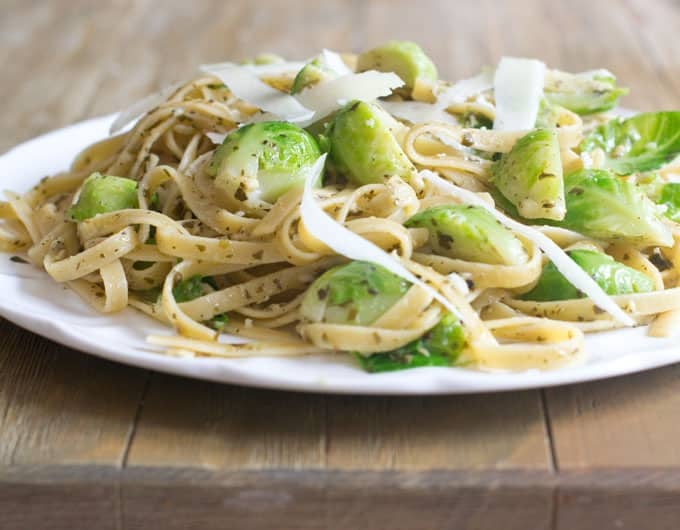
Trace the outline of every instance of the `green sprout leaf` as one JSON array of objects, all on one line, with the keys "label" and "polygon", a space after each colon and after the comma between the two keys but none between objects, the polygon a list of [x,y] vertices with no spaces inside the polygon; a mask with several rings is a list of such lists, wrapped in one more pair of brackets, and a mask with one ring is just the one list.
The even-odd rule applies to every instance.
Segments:
[{"label": "green sprout leaf", "polygon": [[581,152],[590,152],[598,148],[604,150],[605,158],[603,167],[621,175],[629,175],[634,173],[654,170],[671,161],[680,154],[680,110],[639,114],[627,119],[618,118],[610,121],[596,128],[582,141],[579,148]]},{"label": "green sprout leaf", "polygon": [[[568,252],[568,254],[584,271],[590,275],[607,294],[612,295],[627,294],[649,292],[654,289],[654,283],[648,276],[634,269],[616,261],[606,254],[592,250],[580,249]],[[544,267],[538,282],[532,290],[522,295],[521,299],[535,301],[552,301],[582,298],[584,294],[574,287],[558,270],[551,261]]]},{"label": "green sprout leaf", "polygon": [[436,326],[420,338],[392,351],[376,353],[369,355],[354,354],[366,372],[376,373],[430,366],[451,366],[457,364],[461,352],[465,344],[464,330],[456,317],[448,312]]}]

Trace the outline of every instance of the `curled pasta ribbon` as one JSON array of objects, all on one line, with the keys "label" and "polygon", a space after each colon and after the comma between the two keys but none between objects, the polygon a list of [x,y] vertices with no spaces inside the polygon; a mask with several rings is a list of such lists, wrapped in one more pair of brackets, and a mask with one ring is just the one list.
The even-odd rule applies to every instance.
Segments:
[{"label": "curled pasta ribbon", "polygon": [[[541,302],[519,300],[508,298],[503,300],[509,306],[518,310],[527,315],[565,321],[580,322],[594,320],[611,320],[610,316],[596,306],[588,298],[557,301]],[[611,298],[623,309],[634,317],[653,315],[680,308],[680,287],[660,291],[612,296]]]},{"label": "curled pasta ribbon", "polygon": [[496,337],[504,340],[515,341],[519,343],[490,344],[486,342],[479,344],[473,344],[472,354],[476,365],[482,369],[495,370],[524,370],[533,368],[552,369],[572,363],[581,355],[583,343],[583,332],[573,325],[536,318],[525,317],[485,321],[486,325]]},{"label": "curled pasta ribbon", "polygon": [[44,268],[56,282],[64,282],[74,280],[96,271],[124,256],[140,243],[133,227],[128,227],[79,253],[60,260],[55,260],[49,252],[44,259]]},{"label": "curled pasta ribbon", "polygon": [[524,242],[529,251],[529,260],[517,265],[496,265],[477,262],[473,262],[432,254],[416,252],[413,256],[414,261],[430,267],[442,274],[449,274],[453,272],[469,276],[475,287],[481,289],[498,287],[511,288],[523,287],[531,284],[537,280],[542,270],[542,255],[539,248],[534,243]]},{"label": "curled pasta ribbon", "polygon": [[169,256],[174,256],[186,259],[202,260],[219,263],[228,263],[244,265],[254,265],[280,262],[284,260],[273,243],[261,242],[233,241],[226,239],[195,236],[180,233],[165,227],[157,229],[156,236],[157,247],[160,252]]}]

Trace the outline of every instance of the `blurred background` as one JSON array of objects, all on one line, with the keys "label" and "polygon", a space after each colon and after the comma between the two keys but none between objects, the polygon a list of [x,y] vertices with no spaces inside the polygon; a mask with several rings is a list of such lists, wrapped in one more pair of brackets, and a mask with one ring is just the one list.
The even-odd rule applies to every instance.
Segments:
[{"label": "blurred background", "polygon": [[3,111],[0,115],[0,152],[39,133],[85,118],[115,111],[158,87],[191,76],[199,63],[242,59],[268,50],[290,58],[305,58],[317,53],[322,47],[343,51],[357,51],[389,39],[409,39],[420,43],[437,64],[443,78],[456,79],[476,73],[483,65],[494,64],[501,55],[533,56],[554,67],[574,71],[603,67],[612,70],[631,91],[623,104],[641,109],[680,108],[680,57],[677,31],[680,26],[680,3],[676,0],[291,0],[106,0],[54,0],[48,1],[0,0],[0,95]]}]

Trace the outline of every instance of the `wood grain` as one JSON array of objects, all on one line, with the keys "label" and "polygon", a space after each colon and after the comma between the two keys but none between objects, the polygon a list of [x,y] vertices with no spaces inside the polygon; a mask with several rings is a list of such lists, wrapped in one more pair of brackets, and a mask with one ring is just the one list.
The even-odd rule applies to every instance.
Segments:
[{"label": "wood grain", "polygon": [[103,464],[121,467],[127,446],[133,418],[143,391],[145,372],[85,356],[31,334],[23,332],[5,320],[0,320],[0,447],[0,466],[64,464]]}]

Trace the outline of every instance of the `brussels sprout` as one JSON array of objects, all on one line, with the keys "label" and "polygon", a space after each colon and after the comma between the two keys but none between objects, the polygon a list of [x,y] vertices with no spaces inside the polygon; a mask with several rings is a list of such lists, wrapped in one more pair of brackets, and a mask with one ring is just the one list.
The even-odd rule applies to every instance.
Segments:
[{"label": "brussels sprout", "polygon": [[624,240],[641,247],[654,245],[669,246],[674,243],[671,231],[661,218],[659,208],[634,184],[607,171],[606,170],[578,170],[565,176],[567,214],[562,221],[554,224],[566,228],[571,229],[593,238],[607,240]]},{"label": "brussels sprout", "polygon": [[114,176],[103,175],[99,173],[92,173],[84,182],[77,202],[68,211],[66,216],[72,220],[81,221],[93,217],[98,214],[138,207],[137,182],[130,179]]},{"label": "brussels sprout", "polygon": [[[606,293],[610,295],[628,294],[648,292],[654,290],[654,283],[648,276],[615,260],[606,254],[591,250],[582,249],[570,251],[568,254],[587,274],[591,276]],[[537,301],[551,301],[581,298],[585,295],[574,287],[558,270],[551,261],[544,267],[538,282],[531,291],[524,294],[521,298],[526,300]]]},{"label": "brussels sprout", "polygon": [[438,81],[438,74],[435,65],[417,44],[407,41],[390,41],[382,45],[359,55],[357,61],[357,71],[376,70],[384,72],[394,72],[401,78],[407,89],[412,90],[418,81],[433,85]]},{"label": "brussels sprout", "polygon": [[563,219],[565,212],[564,188],[559,144],[555,130],[538,129],[529,133],[517,141],[510,152],[504,155],[492,166],[492,179],[495,186],[503,196],[516,206],[520,215],[528,219],[542,218],[556,220]]},{"label": "brussels sprout", "polygon": [[208,174],[215,177],[216,187],[224,193],[228,201],[235,202],[245,209],[260,207],[262,202],[272,204],[291,188],[303,185],[307,169],[320,157],[320,150],[313,136],[301,128],[286,122],[271,121],[250,124],[235,130],[229,134],[215,152],[207,170]]},{"label": "brussels sprout", "polygon": [[349,264],[335,267],[327,271],[314,281],[305,294],[301,307],[302,316],[306,321],[365,326],[374,322],[400,299],[410,287],[410,283],[395,275],[379,265],[361,261],[355,261]]},{"label": "brussels sprout", "polygon": [[294,80],[291,90],[291,94],[295,94],[310,86],[317,84],[320,82],[335,77],[328,69],[324,68],[319,59],[314,59],[305,65],[297,74]]},{"label": "brussels sprout", "polygon": [[376,353],[369,355],[354,354],[365,370],[372,373],[392,371],[427,366],[450,366],[456,363],[465,344],[464,330],[459,321],[454,315],[447,313],[436,326],[420,338],[397,349],[387,352]]},{"label": "brussels sprout", "polygon": [[606,70],[599,70],[573,74],[568,73],[557,70],[552,70],[547,73],[544,88],[544,93],[547,100],[574,112],[583,115],[606,111],[617,105],[620,96],[628,94],[628,89],[617,87],[615,76]]},{"label": "brussels sprout", "polygon": [[596,128],[579,145],[580,152],[589,152],[599,148],[603,150],[606,156],[603,167],[622,175],[653,170],[672,160],[680,154],[680,110],[639,114],[627,119],[614,119]]},{"label": "brussels sprout", "polygon": [[409,182],[417,170],[406,156],[393,133],[400,126],[392,117],[375,104],[357,101],[349,103],[335,115],[328,128],[327,135],[330,142],[330,155],[334,165],[356,185],[383,182],[387,177],[398,176]]},{"label": "brussels sprout", "polygon": [[429,232],[429,244],[437,254],[469,261],[497,264],[519,264],[527,261],[527,256],[522,244],[513,233],[497,222],[495,218],[483,208],[476,206],[454,205],[443,205],[430,208],[415,215],[406,222],[404,226],[426,228]]}]

